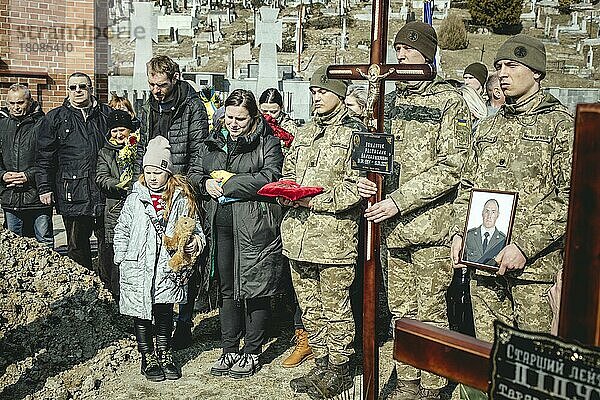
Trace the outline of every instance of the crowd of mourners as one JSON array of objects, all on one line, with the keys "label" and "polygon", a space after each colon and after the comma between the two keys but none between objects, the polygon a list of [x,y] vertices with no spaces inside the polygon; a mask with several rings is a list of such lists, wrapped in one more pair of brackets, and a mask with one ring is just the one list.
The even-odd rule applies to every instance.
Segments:
[{"label": "crowd of mourners", "polygon": [[[236,88],[224,99],[210,89],[198,91],[181,77],[179,67],[169,56],[156,56],[146,64],[150,98],[135,111],[128,99],[114,94],[108,105],[95,98],[91,77],[78,71],[68,77],[65,103],[45,114],[25,84],[12,84],[5,97],[7,107],[0,111],[0,152],[1,200],[6,228],[20,235],[33,237],[53,249],[53,210],[63,218],[69,258],[96,272],[119,304],[120,313],[132,317],[141,361],[141,373],[150,381],[177,380],[181,373],[172,352],[192,345],[194,301],[215,286],[223,352],[210,368],[212,375],[246,379],[260,371],[262,346],[266,343],[272,297],[292,289],[296,345],[282,365],[289,368],[314,358],[314,368],[289,382],[292,390],[318,398],[331,398],[353,387],[355,327],[349,292],[360,267],[359,232],[368,220],[382,225],[381,261],[391,319],[413,318],[447,329],[453,323],[447,300],[450,283],[463,287],[462,302],[472,304],[465,332],[487,341],[493,339],[492,321],[497,319],[523,329],[550,332],[554,316],[547,294],[560,275],[567,212],[574,120],[560,101],[540,89],[546,70],[545,46],[532,36],[518,35],[508,39],[497,51],[491,76],[483,63],[473,63],[464,70],[464,85],[453,85],[438,75],[431,81],[399,82],[385,100],[385,131],[394,135],[394,170],[384,178],[382,200],[367,207],[365,200],[377,193],[379,187],[350,165],[353,133],[367,131],[367,87],[328,77],[324,65],[309,78],[313,117],[302,127],[286,113],[281,92],[273,87],[257,97],[250,91]],[[466,268],[463,239],[471,189],[519,192],[511,239],[489,260],[498,270]],[[398,64],[423,64],[435,61],[438,37],[431,25],[410,21],[397,32],[394,43]],[[447,379],[396,361],[398,382],[390,399],[440,399]],[[265,185],[283,180],[295,182],[300,188],[319,188],[318,194],[295,198],[257,194]],[[487,201],[482,214],[481,237],[473,240],[485,250],[499,213],[498,201]],[[92,263],[91,234],[97,239],[98,262]]]}]

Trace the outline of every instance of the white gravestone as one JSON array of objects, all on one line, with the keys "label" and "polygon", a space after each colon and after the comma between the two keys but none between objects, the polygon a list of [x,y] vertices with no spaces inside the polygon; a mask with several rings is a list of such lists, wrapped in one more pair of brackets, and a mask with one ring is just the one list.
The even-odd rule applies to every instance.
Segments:
[{"label": "white gravestone", "polygon": [[134,66],[133,85],[132,89],[137,91],[139,97],[144,91],[148,90],[146,70],[146,64],[152,57],[152,42],[158,42],[157,23],[157,17],[153,12],[153,3],[141,2],[133,2],[134,14],[131,23],[131,29],[130,36],[135,42]]},{"label": "white gravestone", "polygon": [[275,86],[279,80],[277,64],[277,47],[282,48],[282,22],[277,20],[279,9],[267,7],[261,7],[259,10],[261,19],[257,21],[255,36],[255,47],[260,46],[258,72],[257,88],[255,94],[260,95],[265,89]]}]

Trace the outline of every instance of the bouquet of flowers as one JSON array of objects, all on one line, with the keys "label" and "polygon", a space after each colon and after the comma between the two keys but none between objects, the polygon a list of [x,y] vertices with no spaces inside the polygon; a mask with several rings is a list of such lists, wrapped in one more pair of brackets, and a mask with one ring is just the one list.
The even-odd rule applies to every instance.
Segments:
[{"label": "bouquet of flowers", "polygon": [[137,134],[132,132],[129,137],[127,143],[118,151],[117,160],[118,165],[122,172],[119,180],[119,184],[115,185],[119,188],[126,190],[133,177],[133,171],[137,156],[137,145],[139,141]]}]

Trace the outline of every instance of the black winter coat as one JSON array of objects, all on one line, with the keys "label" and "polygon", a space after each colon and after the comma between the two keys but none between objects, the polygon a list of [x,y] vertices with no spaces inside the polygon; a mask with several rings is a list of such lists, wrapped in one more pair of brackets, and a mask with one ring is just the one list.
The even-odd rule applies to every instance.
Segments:
[{"label": "black winter coat", "polygon": [[121,147],[114,145],[108,141],[103,148],[99,152],[97,164],[96,179],[96,183],[106,198],[105,203],[104,215],[105,227],[105,241],[108,243],[113,243],[114,229],[124,204],[128,192],[116,186],[120,182],[121,170],[118,164],[117,155]]},{"label": "black winter coat", "polygon": [[40,195],[53,191],[58,214],[69,216],[97,216],[102,215],[104,207],[104,198],[95,183],[96,165],[99,152],[106,142],[105,137],[107,130],[107,117],[111,110],[107,105],[99,103],[92,97],[93,106],[86,111],[88,116],[84,117],[82,110],[72,107],[67,97],[62,105],[50,111],[46,116],[48,123],[47,129],[42,132],[38,140],[38,151],[37,164],[39,171],[37,178],[37,185]]},{"label": "black winter coat", "polygon": [[[40,202],[36,184],[36,171],[35,160],[37,149],[37,142],[39,133],[45,129],[46,122],[43,112],[37,102],[33,101],[26,117],[20,120],[10,116],[7,109],[0,110],[0,188],[1,192],[0,203],[4,209],[17,210],[39,209],[50,208]],[[8,171],[15,172],[24,172],[27,178],[27,182],[17,187],[8,188],[1,178]]]},{"label": "black winter coat", "polygon": [[[174,88],[175,92],[174,104],[170,112],[162,112],[164,118],[168,118],[168,132],[160,132],[170,141],[172,158],[175,173],[185,175],[187,174],[202,143],[208,135],[208,119],[206,109],[200,98],[188,82],[179,80]],[[136,172],[141,173],[142,158],[148,141],[156,136],[158,128],[153,125],[158,124],[159,114],[159,105],[151,95],[139,116],[142,126],[142,133],[140,143],[138,147],[138,168]]]},{"label": "black winter coat", "polygon": [[[289,269],[281,253],[282,247],[280,232],[280,225],[282,217],[282,208],[277,204],[264,197],[257,195],[257,191],[267,183],[277,181],[281,176],[283,157],[279,140],[273,134],[270,128],[261,116],[257,130],[252,134],[237,139],[237,145],[225,152],[224,148],[227,142],[218,123],[201,147],[197,160],[190,170],[189,179],[199,194],[203,195],[210,230],[214,233],[217,201],[211,198],[206,191],[205,183],[213,170],[225,170],[235,174],[223,186],[224,196],[242,200],[231,204],[233,215],[234,249],[234,299],[244,299],[268,296],[283,292],[289,283]],[[212,234],[211,259],[211,265],[214,265],[214,234]]]}]

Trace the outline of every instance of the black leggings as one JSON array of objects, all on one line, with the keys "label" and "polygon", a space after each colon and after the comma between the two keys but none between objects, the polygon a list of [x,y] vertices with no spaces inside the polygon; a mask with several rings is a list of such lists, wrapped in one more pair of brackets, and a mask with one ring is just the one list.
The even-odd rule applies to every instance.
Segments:
[{"label": "black leggings", "polygon": [[244,347],[241,351],[246,354],[260,354],[262,350],[262,345],[265,339],[265,328],[270,315],[270,297],[265,297],[242,300],[234,300],[234,253],[233,228],[229,226],[216,226],[216,258],[219,281],[219,288],[222,301],[219,310],[221,328],[223,352],[228,353],[232,352],[239,353],[240,338],[244,337]]},{"label": "black leggings", "polygon": [[171,349],[171,338],[173,327],[173,303],[168,303],[164,304],[153,304],[152,311],[155,323],[155,335],[153,335],[152,322],[153,321],[135,317],[134,322],[135,335],[140,353],[150,353],[154,352],[154,343],[153,336],[156,336],[156,349],[159,351],[166,351]]}]

